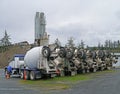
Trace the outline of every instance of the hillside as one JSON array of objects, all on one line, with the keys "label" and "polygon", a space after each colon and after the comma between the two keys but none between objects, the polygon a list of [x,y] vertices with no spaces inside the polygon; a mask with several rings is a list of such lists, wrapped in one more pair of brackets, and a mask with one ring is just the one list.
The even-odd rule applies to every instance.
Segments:
[{"label": "hillside", "polygon": [[[30,47],[31,46],[22,46],[16,45],[14,46],[10,46],[6,48],[5,47],[0,49],[0,68],[2,68],[6,66],[7,64],[8,66],[9,61],[12,59],[14,54],[25,54],[28,49],[29,51]],[[2,50],[3,50],[3,51],[2,52]]]}]

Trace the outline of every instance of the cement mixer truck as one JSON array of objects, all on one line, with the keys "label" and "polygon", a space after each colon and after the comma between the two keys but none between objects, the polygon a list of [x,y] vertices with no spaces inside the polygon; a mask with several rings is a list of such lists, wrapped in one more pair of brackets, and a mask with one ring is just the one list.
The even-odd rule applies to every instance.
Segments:
[{"label": "cement mixer truck", "polygon": [[77,74],[77,70],[75,65],[73,61],[73,53],[72,49],[65,47],[60,47],[58,53],[58,57],[59,58],[55,59],[55,61],[57,68],[58,72],[59,70],[60,76],[73,76]]},{"label": "cement mixer truck", "polygon": [[29,50],[26,54],[24,60],[24,65],[25,67],[23,72],[21,72],[21,78],[24,73],[25,79],[30,80],[28,79],[33,80],[40,78],[44,77],[42,76],[47,76],[54,77],[56,74],[56,67],[54,61],[54,59],[58,56],[56,55],[58,54],[54,53],[54,49],[52,50],[51,51],[50,47],[46,46],[42,46],[38,47],[35,47]]}]

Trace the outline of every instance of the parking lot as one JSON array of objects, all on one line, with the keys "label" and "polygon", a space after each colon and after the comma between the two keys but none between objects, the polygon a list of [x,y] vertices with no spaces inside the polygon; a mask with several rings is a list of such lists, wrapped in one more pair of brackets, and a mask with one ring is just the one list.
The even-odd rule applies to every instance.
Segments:
[{"label": "parking lot", "polygon": [[70,88],[61,90],[42,90],[41,87],[40,87],[36,89],[33,87],[28,86],[30,85],[24,85],[20,84],[20,80],[22,79],[16,78],[5,79],[4,74],[4,70],[1,69],[0,72],[0,94],[119,94],[120,86],[120,69],[116,69],[115,71],[117,72],[110,73],[103,75],[99,75],[98,77],[91,79],[87,81],[83,81],[76,84]]},{"label": "parking lot", "polygon": [[30,89],[25,86],[19,84],[19,80],[21,79],[17,78],[13,78],[7,79],[4,77],[4,70],[0,69],[0,94],[38,94],[38,92],[34,90]]}]

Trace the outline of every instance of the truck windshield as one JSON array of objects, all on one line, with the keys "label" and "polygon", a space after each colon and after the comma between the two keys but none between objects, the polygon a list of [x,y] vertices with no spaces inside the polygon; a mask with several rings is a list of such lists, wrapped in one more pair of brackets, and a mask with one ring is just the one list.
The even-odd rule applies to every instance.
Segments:
[{"label": "truck windshield", "polygon": [[24,57],[19,57],[19,60],[23,61],[24,59]]}]

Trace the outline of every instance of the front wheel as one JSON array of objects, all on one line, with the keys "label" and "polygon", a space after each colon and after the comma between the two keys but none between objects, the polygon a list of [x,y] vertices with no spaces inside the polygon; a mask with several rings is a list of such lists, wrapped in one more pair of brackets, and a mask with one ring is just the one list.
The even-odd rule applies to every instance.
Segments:
[{"label": "front wheel", "polygon": [[20,73],[20,78],[23,79],[24,78],[24,74],[22,70]]}]

